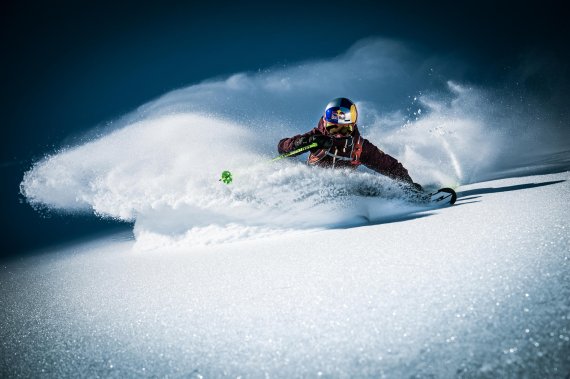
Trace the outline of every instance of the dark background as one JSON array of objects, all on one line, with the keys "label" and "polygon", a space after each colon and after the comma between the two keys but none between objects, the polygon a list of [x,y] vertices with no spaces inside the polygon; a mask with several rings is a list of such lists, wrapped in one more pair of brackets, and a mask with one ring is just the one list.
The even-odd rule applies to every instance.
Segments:
[{"label": "dark background", "polygon": [[[13,257],[45,247],[71,241],[118,228],[129,229],[130,225],[89,216],[65,215],[32,209],[18,192],[22,176],[34,162],[96,126],[104,124],[169,91],[213,77],[341,54],[359,39],[374,36],[398,39],[423,52],[468,62],[471,68],[462,79],[489,86],[516,84],[543,97],[566,125],[568,102],[565,97],[568,87],[568,23],[560,4],[555,2],[446,2],[383,2],[345,1],[233,2],[229,3],[206,1],[199,4],[163,1],[154,3],[132,2],[85,4],[57,2],[28,2],[1,6],[2,146],[0,159],[2,215],[2,258]],[[537,62],[533,69],[516,80],[529,62]]]}]

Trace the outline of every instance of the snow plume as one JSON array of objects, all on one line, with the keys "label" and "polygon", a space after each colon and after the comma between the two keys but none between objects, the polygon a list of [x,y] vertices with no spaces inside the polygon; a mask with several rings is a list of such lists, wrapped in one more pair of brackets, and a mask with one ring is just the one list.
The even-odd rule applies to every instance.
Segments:
[{"label": "snow plume", "polygon": [[[400,185],[384,177],[367,173],[352,174],[344,171],[316,169],[286,161],[271,164],[268,156],[255,151],[258,137],[252,130],[224,121],[195,114],[163,116],[157,120],[141,121],[77,148],[61,152],[40,162],[25,175],[22,190],[31,202],[63,210],[93,210],[97,215],[135,222],[135,235],[143,247],[188,241],[206,243],[230,241],[244,237],[282,232],[284,228],[300,229],[344,225],[390,217],[417,209],[417,205],[404,202],[405,193]],[[222,184],[218,179],[224,169],[231,169],[235,179],[231,185]]]},{"label": "snow plume", "polygon": [[[413,179],[425,186],[453,186],[491,178],[544,169],[549,170],[568,167],[568,140],[544,115],[539,122],[530,114],[528,102],[522,107],[505,94],[453,81],[452,75],[445,73],[446,62],[420,57],[399,44],[384,40],[366,40],[357,44],[346,53],[327,60],[307,62],[290,67],[274,68],[254,73],[239,73],[224,79],[214,79],[171,92],[113,123],[113,129],[80,145],[66,148],[38,162],[25,175],[20,189],[32,205],[67,211],[94,211],[97,215],[135,222],[135,235],[143,244],[188,241],[207,243],[278,232],[287,229],[301,230],[389,219],[418,209],[397,184],[388,179],[363,170],[355,173],[313,169],[301,164],[298,159],[268,163],[280,138],[308,131],[316,124],[325,104],[333,97],[350,97],[358,103],[361,133],[386,152],[398,158],[408,169]],[[221,170],[232,170],[235,180],[229,187],[218,181]]]}]

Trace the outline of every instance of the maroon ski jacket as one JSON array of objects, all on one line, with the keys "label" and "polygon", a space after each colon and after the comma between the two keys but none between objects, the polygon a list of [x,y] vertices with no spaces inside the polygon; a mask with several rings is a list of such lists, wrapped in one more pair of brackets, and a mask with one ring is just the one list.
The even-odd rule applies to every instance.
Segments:
[{"label": "maroon ski jacket", "polygon": [[[320,149],[311,151],[308,160],[308,164],[325,167],[342,168],[355,168],[362,164],[371,169],[390,178],[403,181],[412,184],[413,182],[407,171],[400,162],[391,156],[383,152],[367,140],[361,137],[356,124],[352,134],[349,138],[335,139],[332,147],[328,149]],[[286,153],[295,150],[295,141],[300,138],[320,135],[331,136],[325,128],[323,118],[321,118],[316,128],[304,134],[282,139],[278,144],[278,150],[280,154]]]}]

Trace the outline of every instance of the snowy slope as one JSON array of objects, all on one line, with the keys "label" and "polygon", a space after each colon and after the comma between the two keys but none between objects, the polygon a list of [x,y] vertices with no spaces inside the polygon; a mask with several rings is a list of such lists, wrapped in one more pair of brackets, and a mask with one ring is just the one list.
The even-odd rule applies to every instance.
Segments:
[{"label": "snowy slope", "polygon": [[217,377],[526,377],[566,378],[570,372],[570,206],[570,172],[476,183],[459,188],[460,199],[454,207],[408,214],[389,222],[357,226],[300,230],[230,243],[189,245],[141,251],[127,235],[3,264],[0,273],[0,335],[2,349],[0,371],[11,376],[89,376],[122,377],[148,376],[204,378]]},{"label": "snowy slope", "polygon": [[[0,276],[1,372],[20,376],[50,376],[287,377],[455,377],[565,377],[570,372],[568,255],[569,247],[568,204],[570,156],[570,128],[546,104],[521,88],[484,88],[454,80],[461,69],[444,57],[427,57],[394,41],[367,38],[339,56],[213,79],[172,91],[36,162],[24,175],[20,190],[32,206],[48,212],[86,213],[135,223],[132,235],[121,235],[4,264]],[[361,168],[354,173],[309,168],[296,158],[270,163],[279,139],[305,132],[314,127],[330,98],[348,95],[359,107],[359,128],[366,138],[402,162],[414,180],[429,188],[463,185],[455,207],[434,210],[413,200],[396,182]],[[218,182],[221,171],[231,169],[235,181],[228,186]]]}]

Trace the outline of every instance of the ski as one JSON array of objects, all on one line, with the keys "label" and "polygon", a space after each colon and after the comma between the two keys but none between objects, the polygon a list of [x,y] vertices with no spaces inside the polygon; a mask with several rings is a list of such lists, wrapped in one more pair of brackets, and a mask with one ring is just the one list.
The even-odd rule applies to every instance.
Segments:
[{"label": "ski", "polygon": [[446,204],[452,205],[456,202],[457,198],[457,194],[453,189],[449,188],[442,188],[437,191],[433,193],[429,194],[430,198],[430,202],[435,204],[442,205],[448,205]]}]

